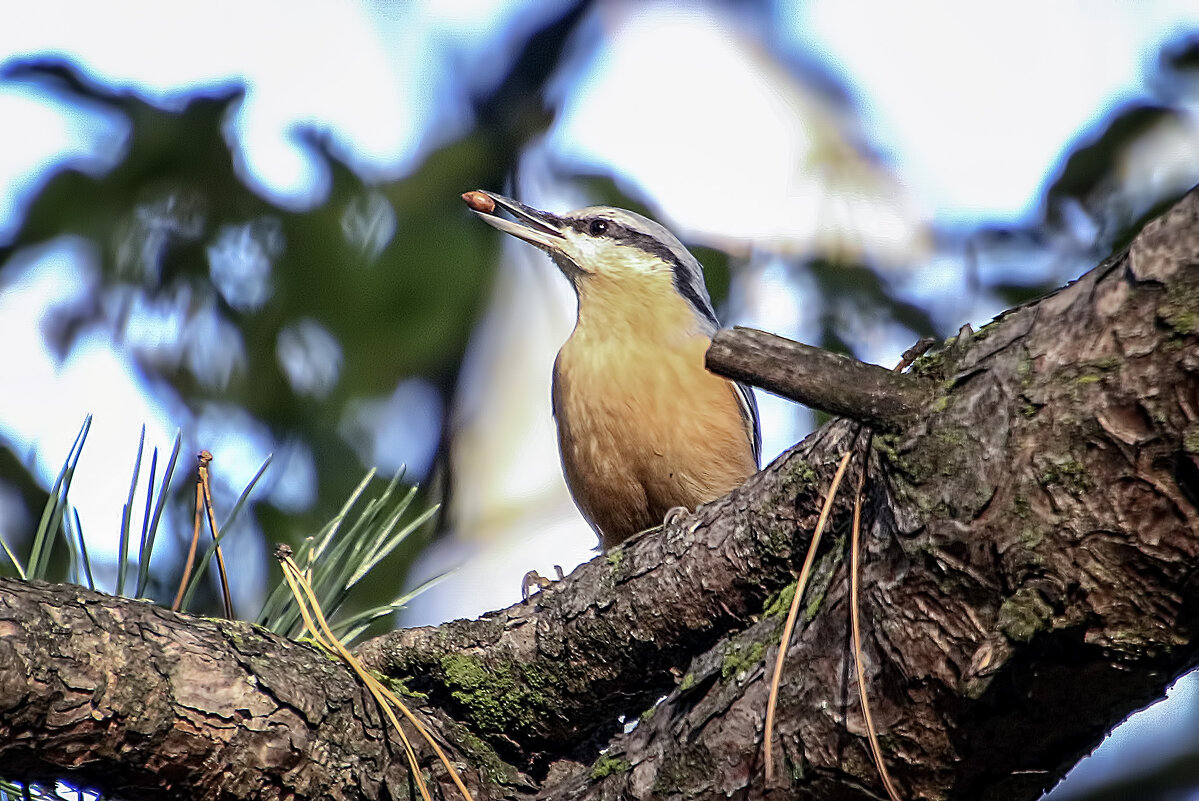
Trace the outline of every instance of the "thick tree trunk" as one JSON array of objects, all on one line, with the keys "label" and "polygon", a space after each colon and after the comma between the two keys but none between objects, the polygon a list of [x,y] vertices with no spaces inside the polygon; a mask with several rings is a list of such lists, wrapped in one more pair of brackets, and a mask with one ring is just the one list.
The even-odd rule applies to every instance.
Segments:
[{"label": "thick tree trunk", "polygon": [[[1196,664],[1199,465],[1199,195],[1191,194],[1120,253],[1070,286],[948,343],[892,386],[872,371],[868,420],[879,428],[866,479],[864,592],[866,676],[886,760],[905,798],[1033,800],[1129,713],[1155,699],[1176,676]],[[482,797],[878,798],[882,790],[865,744],[848,641],[846,546],[851,492],[866,437],[857,422],[838,421],[817,432],[734,493],[671,526],[592,561],[527,605],[435,628],[400,631],[364,645],[360,656],[422,698],[426,714]],[[380,733],[377,713],[344,669],[308,646],[288,643],[247,626],[195,619],[80,589],[0,581],[0,772],[12,778],[67,777],[130,798],[393,798],[411,793],[401,748]],[[761,753],[766,690],[781,623],[777,602],[806,546],[833,466],[848,447],[858,451],[819,561],[783,679],[775,758],[784,771],[767,787]],[[721,336],[729,348],[761,346],[750,334]],[[449,797],[453,791],[423,751],[422,757]],[[805,376],[772,376],[777,388]],[[617,716],[639,722],[625,733]]]}]

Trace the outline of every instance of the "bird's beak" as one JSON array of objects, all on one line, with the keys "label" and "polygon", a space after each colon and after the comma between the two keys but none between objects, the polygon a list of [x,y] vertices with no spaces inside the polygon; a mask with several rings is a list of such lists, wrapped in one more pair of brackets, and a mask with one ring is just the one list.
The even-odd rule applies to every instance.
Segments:
[{"label": "bird's beak", "polygon": [[[549,252],[560,252],[566,240],[562,232],[563,221],[554,215],[532,208],[510,198],[494,193],[478,190],[464,194],[463,198],[474,212],[490,225],[497,229]],[[498,215],[502,209],[515,219],[510,220]]]}]

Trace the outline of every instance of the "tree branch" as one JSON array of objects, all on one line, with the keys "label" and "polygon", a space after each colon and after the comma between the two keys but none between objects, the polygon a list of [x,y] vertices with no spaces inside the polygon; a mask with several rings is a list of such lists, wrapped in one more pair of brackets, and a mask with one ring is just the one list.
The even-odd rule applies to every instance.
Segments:
[{"label": "tree branch", "polygon": [[933,396],[934,388],[930,382],[751,328],[737,327],[716,332],[706,356],[706,365],[712,372],[756,386],[811,407],[866,424],[880,431],[896,430],[912,420]]},{"label": "tree branch", "polygon": [[[379,709],[346,669],[312,647],[286,640],[246,623],[190,617],[143,602],[116,598],[75,586],[0,579],[0,761],[6,777],[48,783],[64,778],[82,787],[102,788],[128,799],[197,798],[395,798],[409,795],[408,765],[398,737],[382,738]],[[447,794],[457,792],[432,753],[421,753],[423,765]],[[445,722],[425,716],[422,722],[449,744]],[[477,771],[466,779],[478,783]]]}]

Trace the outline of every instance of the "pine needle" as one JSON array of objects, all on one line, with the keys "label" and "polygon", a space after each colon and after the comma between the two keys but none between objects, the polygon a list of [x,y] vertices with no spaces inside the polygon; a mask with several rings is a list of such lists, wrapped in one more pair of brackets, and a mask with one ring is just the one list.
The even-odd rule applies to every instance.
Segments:
[{"label": "pine needle", "polygon": [[[172,606],[172,611],[178,611],[187,605],[214,554],[217,559],[221,582],[224,610],[228,619],[234,619],[229,586],[220,544],[254,488],[272,461],[274,455],[268,455],[253,477],[242,491],[221,528],[216,526],[209,482],[208,464],[213,458],[210,452],[203,450],[198,455],[193,535],[179,588]],[[212,538],[211,542],[194,575],[192,574],[198,542],[205,515]]]},{"label": "pine needle", "polygon": [[68,506],[67,495],[93,419],[89,413],[85,418],[82,428],[76,437],[66,460],[51,489],[38,526],[34,538],[26,568],[27,577],[34,579],[45,579],[49,564],[49,557]]},{"label": "pine needle", "polygon": [[[891,801],[901,801],[901,797],[894,786],[884,761],[869,705],[862,655],[860,621],[859,587],[860,583],[860,541],[862,500],[867,469],[863,467],[858,480],[855,499],[851,540],[850,592],[851,616],[851,625],[856,675],[861,708],[867,731],[868,741],[876,768]],[[867,439],[864,461],[868,466],[871,440]]]},{"label": "pine needle", "polygon": [[348,653],[334,647],[334,643],[340,644],[330,632],[328,640],[315,622],[307,604],[309,600],[316,608],[316,600],[303,574],[289,556],[280,559],[285,579],[297,602],[298,607],[308,630],[319,645],[327,651],[339,653],[351,666],[368,687],[399,735],[404,747],[411,773],[424,801],[431,801],[431,797],[425,784],[414,749],[391,708],[364,678],[369,678],[369,674],[364,675]]},{"label": "pine needle", "polygon": [[[404,539],[417,531],[433,512],[427,510],[408,523],[401,521],[416,497],[417,489],[400,487],[401,472],[396,474],[377,497],[365,497],[376,472],[372,469],[336,516],[316,534],[301,541],[295,548],[293,559],[309,577],[309,582],[327,617],[332,618],[343,605],[359,581],[365,577],[364,564],[373,566],[399,546]],[[272,591],[258,616],[259,623],[284,636],[298,635],[302,621],[285,582],[280,581]],[[412,596],[406,595],[389,604],[372,608],[333,625],[333,630],[347,643],[374,619],[391,613],[397,605]]]},{"label": "pine needle", "polygon": [[[856,679],[859,695],[859,700],[867,733],[868,742],[874,763],[890,800],[901,801],[901,797],[895,787],[885,763],[870,709],[862,655],[859,594],[861,566],[861,510],[873,439],[873,435],[869,434],[864,448],[863,467],[856,486],[851,539],[850,585],[851,630]],[[930,338],[924,338],[903,354],[899,363],[893,368],[893,372],[903,372],[924,352],[934,343]]]},{"label": "pine needle", "polygon": [[124,595],[128,569],[129,546],[131,538],[131,526],[134,502],[144,450],[146,425],[142,423],[127,499],[122,509],[121,522],[119,538],[116,588],[115,593],[118,597]]},{"label": "pine needle", "polygon": [[422,723],[396,696],[369,673],[332,632],[325,618],[315,595],[305,575],[291,558],[290,548],[282,547],[275,553],[282,566],[285,579],[295,598],[306,626],[318,643],[327,649],[336,653],[351,667],[379,704],[403,742],[413,777],[424,801],[432,801],[422,775],[417,757],[393,710],[397,708],[417,730],[431,747],[447,770],[452,780],[467,801],[474,801],[472,796],[449,759]]},{"label": "pine needle", "polygon": [[[138,579],[134,597],[143,597],[149,581],[149,569],[158,527],[167,497],[181,445],[181,431],[177,430],[169,460],[163,473],[152,515],[148,515],[144,521],[138,561]],[[148,488],[148,497],[153,494],[153,480]]]},{"label": "pine needle", "polygon": [[814,562],[821,536],[828,520],[836,494],[852,455],[852,449],[844,454],[833,477],[799,576],[789,612],[784,626],[770,688],[765,726],[764,746],[765,750],[765,773],[768,781],[774,777],[773,765],[772,742],[779,687],[787,650],[798,615],[801,601]]},{"label": "pine needle", "polygon": [[25,569],[14,552],[9,546],[6,540],[0,534],[0,545],[9,560],[15,568],[20,579],[24,580],[27,578]]},{"label": "pine needle", "polygon": [[[855,668],[861,706],[873,759],[891,801],[901,801],[884,762],[867,697],[861,647],[859,601],[860,565],[860,518],[865,479],[868,469],[873,435],[868,432],[864,453],[862,470],[856,488],[851,541],[850,589],[851,621]],[[769,694],[764,736],[766,779],[771,780],[774,774],[772,749],[773,729],[779,686],[787,648],[795,623],[801,598],[804,591],[820,538],[841,480],[852,454],[852,449],[844,454],[832,481],[802,568],[782,635]],[[893,372],[903,372],[935,343],[932,338],[923,338],[905,352]]]}]

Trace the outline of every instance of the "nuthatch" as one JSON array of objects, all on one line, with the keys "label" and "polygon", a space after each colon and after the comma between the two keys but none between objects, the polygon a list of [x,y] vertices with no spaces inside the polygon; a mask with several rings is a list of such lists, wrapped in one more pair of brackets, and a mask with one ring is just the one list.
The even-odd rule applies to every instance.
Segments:
[{"label": "nuthatch", "polygon": [[[690,510],[729,492],[759,468],[760,442],[756,404],[749,388],[706,371],[704,357],[718,324],[704,281],[701,265],[666,228],[633,212],[609,207],[590,207],[561,216],[541,211],[495,193],[476,191],[462,195],[470,207],[490,225],[546,251],[572,284],[578,299],[577,322],[554,364],[552,400],[565,479],[575,503],[607,549],[658,523],[680,506]],[[511,214],[513,221],[496,215],[499,209]]]}]

